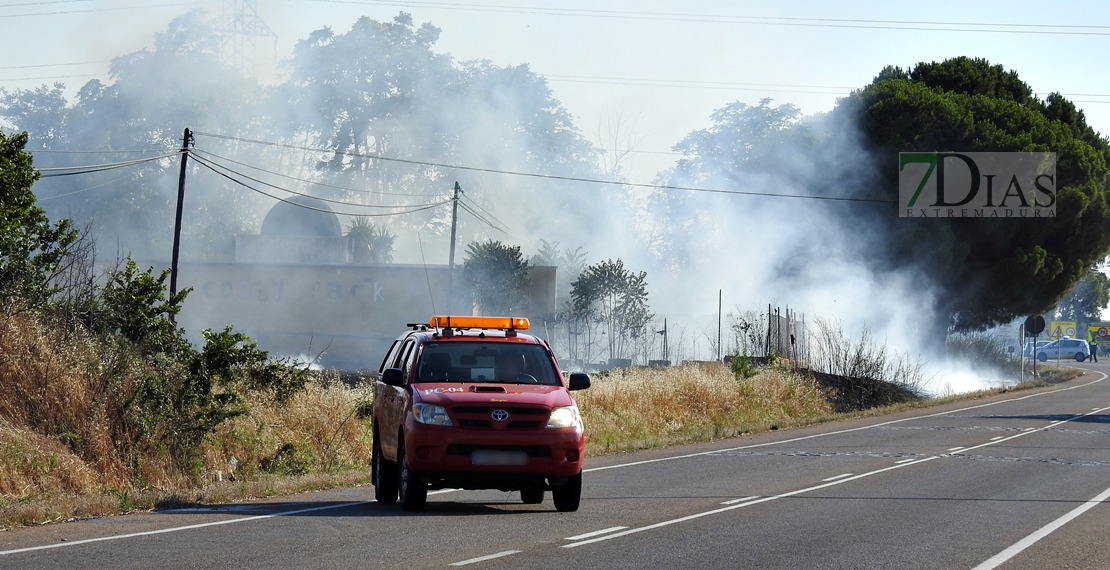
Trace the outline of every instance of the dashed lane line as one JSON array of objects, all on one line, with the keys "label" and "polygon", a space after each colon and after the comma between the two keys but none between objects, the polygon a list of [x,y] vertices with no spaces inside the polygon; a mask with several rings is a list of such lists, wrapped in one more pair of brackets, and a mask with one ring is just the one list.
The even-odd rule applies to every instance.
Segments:
[{"label": "dashed lane line", "polygon": [[[99,542],[155,535],[238,523],[255,521],[284,516],[359,506],[373,503],[373,501],[357,501],[353,502],[330,505],[326,505],[267,514],[216,521],[126,534],[100,537],[1,551],[0,556],[35,551],[66,547]],[[442,490],[429,492],[429,495],[446,493],[456,491],[453,489]]]},{"label": "dashed lane line", "polygon": [[565,540],[574,541],[593,537],[629,528],[626,526],[616,526],[608,528],[586,533],[566,538]]},{"label": "dashed lane line", "polygon": [[449,566],[462,566],[490,560],[523,552],[519,550],[510,550],[497,553],[461,561],[449,564]]},{"label": "dashed lane line", "polygon": [[[959,413],[971,410],[1024,400],[1090,386],[1101,382],[1107,378],[1106,374],[1100,372],[1101,378],[1086,383],[1048,391],[976,405],[949,411],[915,416],[852,428],[814,434],[783,440],[687,454],[636,461],[625,463],[584,469],[583,473],[595,472],[683,459],[687,459],[748,449],[793,443],[818,438],[879,428],[899,423]],[[1022,431],[1030,431],[1040,428],[1026,428]]]},{"label": "dashed lane line", "polygon": [[[895,465],[852,476],[839,478],[816,485],[772,496],[757,498],[743,502],[649,525],[563,545],[562,548],[573,548],[643,532],[733,510],[806,493],[843,484],[879,474],[920,464],[945,457],[939,454],[908,462],[897,462]],[[1077,420],[1103,411],[1110,410],[1109,406],[1105,408],[1099,408],[1083,414],[1077,414],[1068,419],[1060,420],[1039,428],[1032,428],[1032,431],[1023,431],[1005,438],[962,449],[968,451],[995,445],[1050,429],[1059,425]],[[1044,528],[1046,535],[1073,518],[1105,499],[1104,495],[1098,495],[1090,503],[1076,509],[1074,516],[1070,518],[1062,517],[1060,524],[1054,527],[1050,525]],[[1110,498],[1110,490],[1106,490],[1106,496]],[[1041,538],[1037,536],[1030,544]]]},{"label": "dashed lane line", "polygon": [[641,527],[634,528],[620,532],[563,545],[562,548],[573,548],[630,535],[730,511],[750,506],[793,496],[843,484],[889,471],[908,467],[941,458],[939,456],[931,456],[916,461],[916,462],[890,466],[869,472],[776,495],[760,498],[756,498],[749,501],[702,512]]}]

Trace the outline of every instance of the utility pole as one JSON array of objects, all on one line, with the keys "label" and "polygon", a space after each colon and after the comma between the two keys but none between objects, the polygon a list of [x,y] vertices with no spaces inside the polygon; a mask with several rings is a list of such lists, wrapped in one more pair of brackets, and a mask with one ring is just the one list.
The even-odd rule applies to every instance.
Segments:
[{"label": "utility pole", "polygon": [[669,364],[668,343],[668,333],[667,320],[665,317],[664,322],[664,326],[662,330],[656,331],[656,334],[659,334],[663,336],[663,361]]},{"label": "utility pole", "polygon": [[[193,142],[193,134],[189,128],[185,128],[181,150],[181,159],[174,231],[171,266],[170,291],[171,298],[177,293],[177,281],[183,206],[189,147]],[[174,317],[171,315],[171,323]]]},{"label": "utility pole", "polygon": [[718,318],[717,352],[717,361],[720,362],[722,354],[721,344],[722,338],[722,309],[723,289],[719,289]]},{"label": "utility pole", "polygon": [[456,242],[457,219],[459,196],[462,191],[458,182],[456,181],[454,187],[451,229],[450,240],[448,282],[448,295],[447,304],[449,314],[453,308],[453,278]]}]

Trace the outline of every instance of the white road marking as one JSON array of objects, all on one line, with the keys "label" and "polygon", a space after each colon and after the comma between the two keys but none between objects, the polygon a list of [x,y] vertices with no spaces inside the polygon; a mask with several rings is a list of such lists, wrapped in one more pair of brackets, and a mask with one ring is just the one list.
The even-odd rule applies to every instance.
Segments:
[{"label": "white road marking", "polygon": [[[565,548],[571,548],[621,537],[732,510],[789,497],[858,480],[878,474],[931,461],[943,457],[936,455],[911,462],[907,462],[853,476],[838,479],[817,485],[763,498],[759,498],[748,502],[732,505],[679,518],[585,540],[561,546]],[[1023,431],[997,441],[992,441],[963,449],[968,451],[994,445],[1036,433],[1032,431]],[[1040,428],[1031,428],[1038,432],[1091,415],[1099,411],[1110,410],[1109,406],[1052,423]],[[1075,509],[1073,518],[1110,496],[1110,488],[1104,493],[1093,499],[1091,504]],[[1046,535],[1057,528],[1049,526]],[[1066,522],[1062,517],[1060,525]],[[1041,538],[1037,537],[1030,544]]]},{"label": "white road marking", "polygon": [[720,504],[724,505],[731,505],[759,498],[759,496],[750,496],[747,497],[725,501]]},{"label": "white road marking", "polygon": [[565,540],[575,541],[605,534],[628,528],[627,526],[616,526],[600,530],[565,538]]},{"label": "white road marking", "polygon": [[[709,455],[754,448],[797,442],[822,437],[872,429],[903,422],[940,416],[1043,396],[1090,386],[1106,379],[1108,375],[1101,373],[1101,378],[1084,384],[942,412],[911,417],[858,427],[816,434],[778,441],[639,461],[587,469],[582,472],[599,471]],[[374,501],[358,501],[333,505],[328,505],[261,515],[140,532],[1,551],[0,556],[32,551],[45,550],[69,546],[175,532],[259,520],[309,512],[328,510],[368,504]],[[732,505],[719,509],[653,525],[562,546],[568,548],[600,541],[725,511],[757,504],[855,480],[888,470],[930,461],[939,457],[931,456],[915,461],[899,461],[895,466],[776,496],[753,500],[752,502]],[[1029,434],[1033,430],[1043,430],[1074,420],[1082,415],[1040,428],[1026,428],[1014,436],[968,448],[970,450],[1006,441]],[[457,489],[444,489],[427,493],[431,495],[453,492]],[[510,554],[520,551],[506,551]]]},{"label": "white road marking", "polygon": [[995,441],[999,440],[1003,438],[1003,436],[996,436],[998,437],[991,438],[990,442],[991,441]]},{"label": "white road marking", "polygon": [[895,470],[940,458],[940,456],[930,456],[914,463],[909,463],[887,467],[861,474],[801,489],[763,498],[759,498],[743,503],[723,507],[657,523],[648,526],[640,527],[564,545],[561,548],[572,548],[625,536],[729,511],[793,496],[842,484],[889,471]]},{"label": "white road marking", "polygon": [[955,448],[950,448],[946,451],[952,452],[959,451],[965,449],[965,447],[953,447]]},{"label": "white road marking", "polygon": [[97,542],[169,533],[174,532],[237,523],[318,511],[343,508],[368,504],[373,501],[360,501],[333,505],[328,505],[261,515],[204,523],[118,535],[93,538],[39,546],[0,551],[0,555],[5,555],[64,547]]},{"label": "white road marking", "polygon": [[485,556],[470,559],[449,564],[449,566],[463,566],[479,562],[482,562],[522,552],[519,550],[510,550]]},{"label": "white road marking", "polygon": [[846,474],[842,474],[821,480],[824,482],[828,482],[852,476],[852,473],[844,473]]},{"label": "white road marking", "polygon": [[[254,521],[284,516],[370,504],[375,501],[360,501],[333,505],[327,505],[274,513],[203,523],[118,535],[93,538],[39,546],[0,551],[0,556],[5,555],[79,545],[83,544],[168,533],[237,523]],[[428,495],[448,493],[456,491],[456,489],[444,489],[436,491],[430,491]]]},{"label": "white road marking", "polygon": [[916,460],[918,458],[907,458],[909,459],[905,459],[898,461],[896,461],[895,464],[901,464],[911,462]]},{"label": "white road marking", "polygon": [[[1102,377],[1096,380],[1083,384],[992,402],[967,407],[948,411],[904,418],[853,428],[820,433],[783,440],[687,454],[658,458],[584,469],[584,473],[629,467],[668,461],[692,458],[762,447],[792,443],[823,437],[873,429],[899,423],[935,417],[1034,398],[1085,387],[1099,383],[1106,379],[1108,375],[1100,373]],[[1037,429],[1027,427],[1025,431]]]},{"label": "white road marking", "polygon": [[1087,502],[1041,528],[977,566],[972,570],[990,570],[1004,563],[1041,539],[1047,536],[1067,523],[1081,515],[1095,506],[1110,498],[1110,487]]}]

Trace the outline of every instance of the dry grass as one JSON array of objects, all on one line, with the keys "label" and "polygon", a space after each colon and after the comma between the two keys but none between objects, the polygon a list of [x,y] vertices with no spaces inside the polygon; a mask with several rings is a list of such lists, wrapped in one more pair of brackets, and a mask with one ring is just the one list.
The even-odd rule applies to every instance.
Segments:
[{"label": "dry grass", "polygon": [[[216,480],[216,470],[226,475],[233,471],[236,478],[249,480],[266,471],[276,474],[297,475],[319,472],[326,473],[353,467],[368,466],[371,441],[369,421],[359,417],[360,404],[369,402],[372,398],[372,385],[350,388],[325,376],[322,382],[310,384],[284,405],[275,404],[270,398],[256,396],[249,398],[247,403],[250,413],[223,423],[205,440],[204,457],[207,479]],[[237,467],[232,468],[232,457]]]},{"label": "dry grass", "polygon": [[[28,312],[4,311],[0,323],[0,527],[105,515],[164,505],[226,502],[337,486],[365,484],[369,477],[370,426],[363,414],[372,395],[369,383],[349,388],[333,373],[323,373],[283,405],[263,394],[247,395],[248,414],[226,421],[205,438],[194,464],[185,470],[162,449],[126,447],[130,428],[124,418],[127,399],[147,371],[145,362],[122,346],[109,345],[72,326]],[[714,364],[661,369],[633,369],[597,375],[591,390],[575,393],[587,427],[587,453],[591,455],[734,436],[740,433],[808,424],[856,414],[834,414],[827,393],[811,378],[774,365],[743,381],[724,366]],[[1045,371],[1039,384],[1064,381],[1082,372],[1066,368]],[[927,405],[937,400],[866,411],[870,415]]]},{"label": "dry grass", "polygon": [[[368,422],[358,416],[359,404],[369,397],[369,387],[349,388],[337,382],[312,383],[283,407],[266,398],[251,398],[248,403],[250,413],[224,423],[203,444],[200,477],[184,475],[154,458],[163,472],[157,481],[141,483],[133,480],[120,484],[117,477],[98,471],[94,462],[86,462],[57,439],[0,422],[0,527],[105,515],[164,505],[224,502],[368,482],[369,474],[370,431]],[[237,469],[230,468],[231,457],[236,457]],[[155,471],[149,466],[142,471],[149,474]]]},{"label": "dry grass", "polygon": [[[160,502],[191,500],[198,498],[256,496],[365,481],[368,476],[370,425],[359,416],[359,406],[370,397],[370,388],[349,388],[339,383],[337,376],[324,374],[282,406],[266,396],[252,393],[245,402],[249,413],[222,424],[204,440],[195,464],[183,467],[155,444],[135,446],[134,421],[124,411],[143,375],[151,373],[146,363],[125,345],[111,345],[89,334],[80,326],[9,306],[0,313],[0,527],[109,514],[150,507]],[[235,456],[238,469],[230,469],[230,459]]]},{"label": "dry grass", "polygon": [[597,376],[591,389],[575,395],[587,427],[587,453],[592,454],[661,446],[735,435],[759,429],[772,429],[802,419],[832,415],[831,405],[815,382],[787,370],[775,367],[764,369],[750,379],[738,380],[726,366],[711,364],[663,369],[630,369]]}]

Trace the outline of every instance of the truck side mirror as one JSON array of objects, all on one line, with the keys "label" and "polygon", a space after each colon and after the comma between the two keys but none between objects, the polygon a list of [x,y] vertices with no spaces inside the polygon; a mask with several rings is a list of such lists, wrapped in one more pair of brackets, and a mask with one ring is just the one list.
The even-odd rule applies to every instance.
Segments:
[{"label": "truck side mirror", "polygon": [[381,375],[381,381],[386,384],[391,386],[402,387],[404,386],[404,379],[402,370],[398,368],[390,368],[383,371]]},{"label": "truck side mirror", "polygon": [[568,390],[573,391],[587,389],[591,387],[591,379],[587,373],[578,372],[576,373],[570,373]]}]

